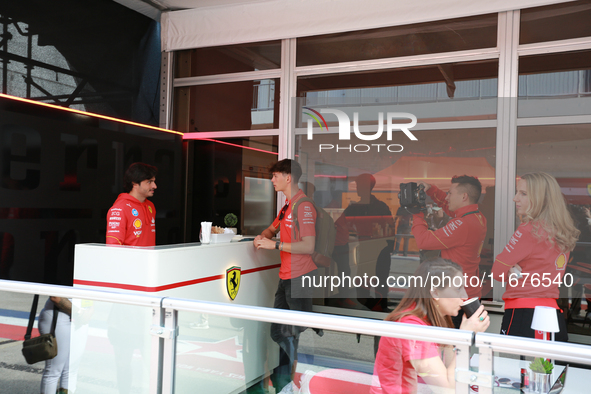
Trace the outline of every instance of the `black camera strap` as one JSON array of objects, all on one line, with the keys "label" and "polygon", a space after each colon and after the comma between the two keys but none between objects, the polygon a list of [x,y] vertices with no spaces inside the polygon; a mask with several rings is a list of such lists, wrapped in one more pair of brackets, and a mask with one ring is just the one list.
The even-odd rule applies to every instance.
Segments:
[{"label": "black camera strap", "polygon": [[462,218],[468,215],[473,214],[480,213],[479,210],[474,211],[468,212],[463,215],[462,214]]}]

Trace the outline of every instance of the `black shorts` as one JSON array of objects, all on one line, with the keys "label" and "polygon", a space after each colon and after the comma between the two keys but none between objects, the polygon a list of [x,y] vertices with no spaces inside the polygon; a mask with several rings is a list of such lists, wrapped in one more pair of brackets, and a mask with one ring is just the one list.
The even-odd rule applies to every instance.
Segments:
[{"label": "black shorts", "polygon": [[[536,333],[531,327],[532,319],[533,321],[534,308],[520,308],[516,309],[507,309],[505,310],[501,327],[501,335],[507,335],[531,338],[536,338]],[[557,309],[557,314],[560,332],[555,333],[555,340],[557,341],[568,342],[568,337],[566,323],[563,313]]]}]

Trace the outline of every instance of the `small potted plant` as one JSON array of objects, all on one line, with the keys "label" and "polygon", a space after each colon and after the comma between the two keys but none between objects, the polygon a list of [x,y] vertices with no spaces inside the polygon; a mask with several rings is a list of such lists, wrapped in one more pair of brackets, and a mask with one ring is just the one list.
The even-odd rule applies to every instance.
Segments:
[{"label": "small potted plant", "polygon": [[530,388],[533,392],[538,393],[542,393],[546,394],[550,390],[552,381],[552,373],[554,366],[550,361],[543,358],[537,358],[532,362],[530,363],[529,368],[532,372],[532,379],[530,379]]},{"label": "small potted plant", "polygon": [[224,220],[224,224],[234,232],[234,234],[237,234],[237,228],[235,227],[238,222],[238,219],[236,215],[232,213],[228,213],[225,217]]}]

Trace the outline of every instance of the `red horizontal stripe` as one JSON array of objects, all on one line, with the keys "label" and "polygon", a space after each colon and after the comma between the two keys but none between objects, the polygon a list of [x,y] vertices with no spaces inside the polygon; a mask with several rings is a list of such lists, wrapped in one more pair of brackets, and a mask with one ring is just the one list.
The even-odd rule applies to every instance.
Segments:
[{"label": "red horizontal stripe", "polygon": [[[134,285],[115,283],[91,281],[75,279],[74,284],[79,285],[83,285],[97,287],[104,287],[111,288],[147,292],[156,292],[202,283],[218,280],[223,280],[226,275],[215,275],[213,276],[201,278],[159,286],[153,287]],[[271,265],[272,266],[259,267],[242,271],[241,274],[247,274],[272,269],[279,268],[281,264]]]},{"label": "red horizontal stripe", "polygon": [[[14,325],[0,324],[0,338],[6,339],[17,340],[24,340],[24,338],[27,328],[26,326],[18,326]],[[33,328],[31,335],[32,338],[40,335],[37,328]]]}]

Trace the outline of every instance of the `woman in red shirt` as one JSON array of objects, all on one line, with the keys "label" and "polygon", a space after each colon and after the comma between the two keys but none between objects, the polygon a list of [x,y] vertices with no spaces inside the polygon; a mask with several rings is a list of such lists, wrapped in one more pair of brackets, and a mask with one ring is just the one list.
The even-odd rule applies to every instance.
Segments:
[{"label": "woman in red shirt", "polygon": [[[371,390],[371,394],[417,393],[417,381],[442,388],[455,388],[455,354],[452,347],[435,343],[387,337],[381,337],[374,367],[374,383]],[[409,288],[397,308],[387,316],[385,320],[402,323],[453,328],[451,317],[457,315],[463,302],[467,298],[463,283],[461,266],[447,260],[436,258],[422,263],[414,274],[415,277],[421,277],[423,282],[415,281],[416,286]],[[489,326],[490,320],[482,305],[470,318],[463,317],[460,329],[482,332]],[[451,287],[437,287],[431,290],[432,278],[436,276],[450,278],[451,282],[446,280],[445,284]]]},{"label": "woman in red shirt", "polygon": [[570,253],[574,248],[580,232],[575,226],[555,177],[542,172],[523,175],[517,184],[517,191],[513,200],[516,205],[516,213],[520,217],[521,223],[502,252],[496,257],[492,270],[495,279],[504,283],[506,290],[503,296],[505,303],[505,310],[500,334],[542,339],[541,333],[530,328],[535,306],[544,306],[556,308],[560,330],[556,335],[556,340],[568,341],[565,319],[556,302]]}]

